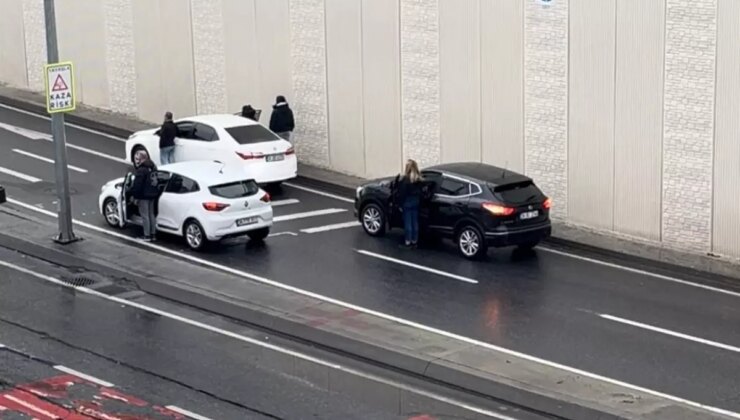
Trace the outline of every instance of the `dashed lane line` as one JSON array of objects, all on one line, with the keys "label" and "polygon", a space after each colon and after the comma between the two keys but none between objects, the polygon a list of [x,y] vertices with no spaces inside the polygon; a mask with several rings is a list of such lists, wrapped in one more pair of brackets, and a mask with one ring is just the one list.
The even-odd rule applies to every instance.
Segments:
[{"label": "dashed lane line", "polygon": [[330,209],[326,209],[306,212],[290,214],[281,216],[274,217],[272,221],[276,223],[319,216],[341,213],[348,211],[345,209],[332,208]]},{"label": "dashed lane line", "polygon": [[356,250],[356,252],[363,255],[412,268],[434,274],[440,276],[449,278],[472,284],[479,284],[477,280],[461,276],[424,266],[405,261],[387,256],[364,250]]},{"label": "dashed lane line", "polygon": [[354,221],[349,222],[340,223],[310,228],[300,230],[300,232],[310,234],[337,230],[361,226],[360,222]]},{"label": "dashed lane line", "polygon": [[[93,134],[97,135],[114,140],[125,142],[126,139],[116,136],[112,135],[96,130],[87,128],[76,124],[70,123],[65,123],[66,126],[70,127]],[[48,120],[50,119],[47,115],[40,114],[3,104],[0,104],[0,107],[16,112],[31,116],[42,119]]]},{"label": "dashed lane line", "polygon": [[42,181],[42,179],[38,178],[16,171],[4,167],[0,167],[0,173],[1,173],[21,179],[25,181],[33,183],[37,183]]},{"label": "dashed lane line", "polygon": [[271,203],[272,207],[280,207],[284,206],[297,204],[301,202],[300,201],[296,199],[286,199],[284,200],[280,200],[272,201]]},{"label": "dashed lane line", "polygon": [[[48,163],[55,164],[55,160],[51,159],[22,150],[18,149],[12,149],[13,152],[19,154],[35,159]],[[71,170],[82,173],[88,173],[87,169],[83,169],[72,165],[68,165],[68,168]]]},{"label": "dashed lane line", "polygon": [[340,201],[348,203],[354,203],[354,200],[339,195],[326,192],[315,189],[302,186],[291,183],[284,183],[284,185],[289,187],[322,196],[334,199]]},{"label": "dashed lane line", "polygon": [[113,388],[115,385],[111,383],[92,376],[78,371],[67,367],[62,365],[57,365],[53,368],[60,371],[77,377],[107,388]]},{"label": "dashed lane line", "polygon": [[169,410],[185,416],[191,418],[195,420],[212,420],[209,418],[190,411],[181,408],[173,405],[170,405],[165,407]]}]

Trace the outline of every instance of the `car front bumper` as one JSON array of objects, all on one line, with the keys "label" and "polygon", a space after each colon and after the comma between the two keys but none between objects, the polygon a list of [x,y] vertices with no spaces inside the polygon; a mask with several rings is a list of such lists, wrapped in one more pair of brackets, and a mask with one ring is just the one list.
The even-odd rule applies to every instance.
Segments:
[{"label": "car front bumper", "polygon": [[492,232],[491,230],[485,234],[487,245],[494,247],[500,247],[513,246],[536,243],[541,241],[551,236],[552,230],[551,222],[547,221],[539,224],[522,228],[510,229]]}]

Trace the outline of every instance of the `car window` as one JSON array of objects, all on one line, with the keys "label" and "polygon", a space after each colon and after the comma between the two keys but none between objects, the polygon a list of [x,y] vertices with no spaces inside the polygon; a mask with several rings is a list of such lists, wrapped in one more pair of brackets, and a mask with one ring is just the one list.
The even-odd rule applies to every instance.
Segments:
[{"label": "car window", "polygon": [[522,182],[502,185],[491,189],[496,197],[506,203],[523,203],[538,198],[544,198],[544,196],[537,186],[531,181]]},{"label": "car window", "polygon": [[193,139],[197,140],[206,141],[208,142],[218,140],[218,135],[215,129],[209,126],[202,124],[196,124],[193,133]]},{"label": "car window", "polygon": [[261,125],[257,124],[250,125],[238,126],[225,129],[230,136],[233,137],[236,142],[243,145],[246,144],[252,144],[280,140],[280,137],[270,131]]},{"label": "car window", "polygon": [[176,124],[178,133],[177,132],[177,137],[181,138],[190,139],[192,138],[194,128],[195,124],[191,122],[180,122]]},{"label": "car window", "polygon": [[468,195],[470,192],[470,183],[460,181],[455,179],[444,177],[441,182],[437,190],[437,194],[449,196],[457,196]]},{"label": "car window", "polygon": [[185,194],[199,191],[199,187],[197,183],[193,180],[189,178],[179,175],[173,174],[170,179],[166,187],[165,192],[169,193],[180,194]]},{"label": "car window", "polygon": [[246,180],[244,181],[240,181],[209,187],[209,191],[214,195],[220,197],[230,199],[249,197],[258,193],[259,189],[258,185],[253,180]]}]

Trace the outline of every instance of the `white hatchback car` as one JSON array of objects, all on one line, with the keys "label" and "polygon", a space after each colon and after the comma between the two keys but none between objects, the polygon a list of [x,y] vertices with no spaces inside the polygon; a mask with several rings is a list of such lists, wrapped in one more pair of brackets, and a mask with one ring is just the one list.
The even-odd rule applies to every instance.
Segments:
[{"label": "white hatchback car", "polygon": [[[237,115],[220,114],[186,118],[175,121],[178,130],[174,155],[175,162],[199,160],[219,161],[229,165],[238,165],[242,167],[247,178],[253,179],[259,184],[278,184],[297,176],[297,161],[295,150],[291,144],[255,121]],[[159,128],[136,132],[126,141],[126,158],[133,162],[137,150],[145,150],[156,164],[160,162],[159,143]]]},{"label": "white hatchback car", "polygon": [[[159,187],[162,192],[157,204],[157,231],[183,236],[190,249],[201,250],[210,242],[218,241],[224,238],[247,235],[251,240],[263,240],[268,236],[273,222],[273,213],[269,194],[259,188],[255,181],[244,177],[242,170],[231,168],[219,162],[194,161],[164,165],[158,169]],[[129,223],[142,225],[141,218],[130,194],[134,173],[128,173],[126,177],[113,180],[103,185],[99,198],[101,213],[109,225],[123,228]]]}]

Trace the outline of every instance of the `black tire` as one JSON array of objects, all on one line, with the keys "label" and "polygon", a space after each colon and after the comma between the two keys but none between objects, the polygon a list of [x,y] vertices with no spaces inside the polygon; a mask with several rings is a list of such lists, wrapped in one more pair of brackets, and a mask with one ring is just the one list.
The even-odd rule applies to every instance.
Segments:
[{"label": "black tire", "polygon": [[203,251],[208,247],[210,243],[202,226],[199,222],[193,219],[188,219],[183,226],[183,237],[187,246],[194,251]]},{"label": "black tire", "polygon": [[471,224],[467,224],[459,228],[455,237],[456,245],[459,253],[464,257],[471,260],[478,260],[487,255],[488,246],[482,233],[477,227]]},{"label": "black tire", "polygon": [[359,220],[363,228],[368,235],[376,237],[380,237],[385,235],[387,228],[387,220],[385,212],[380,206],[374,203],[370,203],[362,207]]},{"label": "black tire", "polygon": [[[117,207],[117,200],[111,197],[105,199],[102,208],[102,214],[105,219],[107,224],[112,227],[117,228],[121,228],[118,219],[119,219]],[[115,210],[115,222],[109,218],[109,210]],[[112,209],[109,207],[112,206]]]},{"label": "black tire", "polygon": [[532,241],[534,242],[530,242],[518,245],[517,248],[521,250],[528,251],[532,250],[537,246],[539,245],[539,241]]},{"label": "black tire", "polygon": [[253,231],[248,232],[247,235],[251,242],[252,241],[259,242],[263,241],[268,237],[270,232],[270,228],[260,228],[262,229],[257,229]]},{"label": "black tire", "polygon": [[135,165],[135,156],[137,152],[142,151],[146,152],[150,157],[152,157],[151,156],[148,151],[145,147],[140,145],[136,145],[132,150],[130,158],[132,165]]}]

